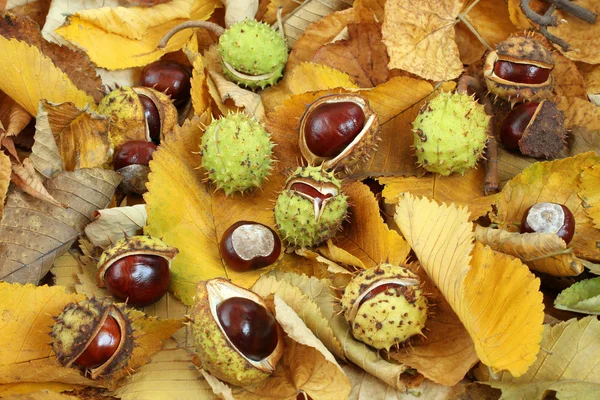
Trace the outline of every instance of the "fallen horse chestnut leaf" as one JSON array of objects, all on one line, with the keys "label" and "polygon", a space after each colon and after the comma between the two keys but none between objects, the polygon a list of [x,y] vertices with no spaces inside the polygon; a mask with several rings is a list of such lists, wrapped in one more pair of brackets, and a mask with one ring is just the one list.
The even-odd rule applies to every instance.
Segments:
[{"label": "fallen horse chestnut leaf", "polygon": [[521,222],[520,233],[554,233],[566,242],[566,244],[570,243],[575,233],[575,219],[573,214],[565,205],[549,202],[543,202],[535,204],[527,209],[524,214]]},{"label": "fallen horse chestnut leaf", "polygon": [[224,233],[219,244],[220,253],[223,259],[231,269],[241,272],[262,268],[273,264],[278,260],[281,253],[281,241],[278,235],[269,227],[256,222],[246,221],[239,221],[230,226]]}]

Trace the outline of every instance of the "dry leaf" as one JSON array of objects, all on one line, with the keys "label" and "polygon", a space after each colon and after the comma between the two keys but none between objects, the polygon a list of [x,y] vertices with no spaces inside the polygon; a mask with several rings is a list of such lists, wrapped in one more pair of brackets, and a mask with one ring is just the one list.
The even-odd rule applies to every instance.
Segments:
[{"label": "dry leaf", "polygon": [[64,209],[33,198],[17,189],[9,191],[3,217],[0,224],[0,275],[2,280],[23,283],[30,282],[37,283],[49,270],[55,258],[66,252],[92,218],[92,214],[95,210],[105,208],[108,204],[120,180],[114,171],[95,169],[84,169],[74,172],[63,172],[47,182],[48,192],[56,199],[70,208]]},{"label": "dry leaf", "polygon": [[265,111],[260,96],[253,92],[242,88],[230,81],[220,74],[209,70],[209,74],[214,82],[219,93],[221,101],[226,102],[229,98],[233,101],[235,105],[244,111],[244,113],[261,121],[265,119]]},{"label": "dry leaf", "polygon": [[[508,256],[495,253],[489,248],[478,244],[473,247],[473,235],[468,213],[464,208],[437,204],[425,198],[418,199],[406,193],[398,203],[394,219],[424,268],[462,321],[473,339],[477,353],[484,363],[496,370],[508,369],[516,376],[523,374],[534,361],[539,348],[539,338],[541,334],[543,317],[542,294],[538,291],[539,282],[520,261]],[[511,314],[510,320],[503,317]]]},{"label": "dry leaf", "polygon": [[73,103],[66,103],[55,105],[42,100],[39,106],[36,121],[36,130],[31,158],[37,170],[47,177],[51,177],[58,171],[72,171],[82,168],[90,168],[101,167],[109,160],[111,148],[108,138],[108,132],[109,118],[91,111],[78,109]]},{"label": "dry leaf", "polygon": [[384,19],[382,29],[383,42],[386,46],[390,60],[388,67],[402,69],[427,79],[438,81],[454,79],[462,73],[463,67],[454,38],[454,29],[455,21],[463,5],[463,0],[424,0],[417,2],[410,0],[400,0],[386,3]]},{"label": "dry leaf", "polygon": [[561,292],[556,298],[554,302],[554,307],[561,310],[565,310],[583,313],[600,315],[600,277],[596,278],[588,279],[576,283]]},{"label": "dry leaf", "polygon": [[[509,36],[517,31],[517,30],[510,20],[508,8],[498,4],[497,0],[485,0],[475,1],[471,0],[466,2],[467,9],[462,12],[462,18],[472,25],[472,26],[482,38],[490,47],[494,47],[500,42],[504,40]],[[464,23],[459,23],[458,26],[464,26]],[[473,8],[468,8],[474,4]]]},{"label": "dry leaf", "polygon": [[196,115],[202,115],[210,106],[210,97],[207,85],[207,79],[205,71],[205,67],[201,56],[197,53],[192,51],[186,47],[184,49],[193,66],[191,82],[191,94],[192,104]]},{"label": "dry leaf", "polygon": [[586,99],[585,81],[574,62],[559,53],[553,53],[553,57],[555,64],[553,71],[553,75],[555,78],[555,83],[553,91],[557,96],[564,96],[570,101],[575,100],[572,98]]},{"label": "dry leaf", "polygon": [[541,347],[547,351],[540,351],[536,361],[525,375],[516,378],[504,373],[498,381],[486,382],[493,387],[502,389],[504,399],[522,399],[525,394],[531,399],[541,399],[547,391],[556,391],[558,399],[595,399],[600,389],[600,368],[597,361],[600,357],[600,343],[597,339],[600,334],[600,323],[596,317],[587,317],[580,320],[574,319],[551,326],[545,324]]},{"label": "dry leaf", "polygon": [[[27,111],[4,93],[0,92],[0,122],[6,129],[6,136],[17,136],[28,124],[32,117]],[[0,134],[0,138],[4,135]]]},{"label": "dry leaf", "polygon": [[583,208],[586,214],[593,222],[596,228],[600,230],[600,165],[595,165],[590,168],[583,170],[580,176],[579,195],[583,202]]},{"label": "dry leaf", "polygon": [[4,202],[6,198],[10,182],[11,174],[11,164],[10,160],[8,156],[1,152],[0,153],[0,220],[3,214],[4,208]]},{"label": "dry leaf", "polygon": [[257,18],[267,23],[272,25],[277,22],[277,17],[280,7],[281,9],[281,17],[284,18],[291,12],[297,8],[302,2],[291,0],[270,0],[266,6],[264,13],[260,19],[258,13]]},{"label": "dry leaf", "polygon": [[53,264],[50,270],[53,276],[53,280],[54,284],[63,287],[63,288],[67,294],[76,293],[75,286],[77,282],[77,275],[81,270],[79,258],[77,254],[73,254],[73,251],[69,251],[56,259]]},{"label": "dry leaf", "polygon": [[224,0],[223,2],[225,6],[226,10],[225,17],[225,27],[228,28],[232,25],[238,22],[242,21],[246,19],[255,19],[256,14],[258,10],[258,6],[259,2],[258,0]]},{"label": "dry leaf", "polygon": [[563,240],[554,234],[546,233],[535,233],[521,234],[517,232],[510,232],[500,229],[485,228],[477,226],[475,232],[476,239],[484,245],[490,246],[494,251],[498,251],[519,258],[532,269],[537,271],[542,272],[555,276],[576,276],[583,272],[584,269],[581,261],[576,258]]},{"label": "dry leaf", "polygon": [[21,163],[16,160],[12,160],[12,170],[11,181],[24,192],[32,196],[37,199],[45,201],[55,206],[62,208],[66,208],[66,205],[58,201],[47,191],[42,182],[40,177],[35,170],[31,159],[27,158]]},{"label": "dry leaf", "polygon": [[405,177],[383,178],[377,180],[385,187],[382,193],[386,204],[386,211],[391,215],[401,193],[408,192],[416,196],[424,196],[439,201],[467,207],[470,213],[470,219],[474,220],[487,214],[496,200],[496,196],[483,196],[483,186],[484,172],[483,167],[467,171],[464,176],[453,175],[445,177],[437,174],[420,177]]},{"label": "dry leaf", "polygon": [[131,206],[110,208],[96,211],[92,214],[95,220],[86,226],[85,233],[88,238],[95,246],[106,247],[120,239],[125,235],[129,236],[133,236],[140,233],[146,224],[147,216],[145,204]]},{"label": "dry leaf", "polygon": [[516,231],[516,224],[520,223],[525,210],[537,202],[553,202],[565,205],[575,215],[576,229],[575,234],[570,246],[578,257],[595,261],[600,260],[600,251],[596,244],[600,241],[600,231],[596,230],[587,215],[577,194],[581,171],[600,162],[600,158],[591,152],[578,155],[574,157],[548,162],[538,162],[525,169],[505,185],[497,202],[497,215],[492,215],[492,219],[499,224],[501,228],[512,231]]}]

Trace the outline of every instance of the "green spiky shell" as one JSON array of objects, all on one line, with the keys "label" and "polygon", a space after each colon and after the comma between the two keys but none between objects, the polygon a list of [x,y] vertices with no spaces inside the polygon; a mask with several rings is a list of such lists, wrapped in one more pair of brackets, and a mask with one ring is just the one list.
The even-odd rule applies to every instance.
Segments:
[{"label": "green spiky shell", "polygon": [[383,280],[397,281],[408,280],[418,280],[418,276],[406,268],[389,264],[381,264],[375,268],[367,269],[356,275],[346,287],[341,298],[341,305],[345,316],[350,325],[353,336],[358,340],[376,348],[388,350],[393,346],[400,345],[411,337],[422,333],[427,319],[427,300],[419,286],[398,286],[394,288],[390,288],[375,295],[361,304],[353,320],[350,320],[350,309],[375,282]]},{"label": "green spiky shell", "polygon": [[347,215],[348,204],[347,197],[341,192],[341,182],[331,173],[323,171],[320,167],[300,167],[289,177],[287,182],[297,178],[308,178],[317,182],[332,183],[338,188],[338,195],[331,198],[323,206],[321,215],[318,220],[315,215],[313,202],[291,190],[283,190],[277,198],[274,211],[277,226],[285,241],[297,247],[313,247],[334,236],[340,230],[341,226]]},{"label": "green spiky shell", "polygon": [[260,75],[274,73],[271,78],[257,81],[241,78],[233,74],[223,65],[223,69],[228,78],[237,83],[253,89],[258,87],[262,89],[275,83],[281,76],[287,60],[288,54],[287,44],[280,34],[268,25],[254,20],[245,20],[235,24],[228,29],[219,38],[218,48],[222,61],[226,62],[239,72],[249,75]]},{"label": "green spiky shell", "polygon": [[214,121],[208,126],[202,138],[201,148],[202,160],[201,164],[207,173],[210,180],[216,184],[218,189],[223,189],[227,195],[237,191],[242,192],[262,186],[263,181],[269,174],[272,162],[272,150],[274,146],[270,139],[270,135],[259,122],[241,113],[235,113]]},{"label": "green spiky shell", "polygon": [[53,326],[50,334],[54,351],[60,364],[64,366],[71,366],[74,361],[84,350],[98,328],[104,315],[111,306],[116,308],[123,318],[126,324],[127,335],[119,354],[115,356],[112,362],[102,370],[100,376],[109,376],[126,366],[134,347],[133,330],[125,310],[106,299],[90,298],[77,303],[71,303],[67,304],[61,314],[55,318],[56,322]]},{"label": "green spiky shell", "polygon": [[413,123],[414,133],[414,146],[418,161],[426,170],[446,176],[452,173],[464,174],[467,169],[474,167],[484,150],[486,143],[490,118],[484,111],[484,107],[475,101],[472,97],[465,94],[440,93],[420,110],[419,114]]}]

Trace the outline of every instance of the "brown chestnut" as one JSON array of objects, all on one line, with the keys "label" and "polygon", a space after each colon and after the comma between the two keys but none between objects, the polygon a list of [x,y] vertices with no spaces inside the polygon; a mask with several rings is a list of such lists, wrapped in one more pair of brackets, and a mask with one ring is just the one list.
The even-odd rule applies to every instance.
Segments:
[{"label": "brown chestnut", "polygon": [[249,359],[256,361],[262,360],[271,354],[277,346],[279,340],[277,323],[273,315],[263,306],[249,299],[241,297],[232,297],[220,303],[217,307],[217,315],[222,328],[229,339],[238,350]]},{"label": "brown chestnut", "polygon": [[163,257],[155,255],[148,255],[138,254],[124,257],[114,262],[106,271],[104,275],[104,284],[111,294],[120,300],[127,301],[130,305],[142,307],[153,303],[159,300],[168,290],[171,278],[169,268],[169,261]]},{"label": "brown chestnut", "polygon": [[288,189],[305,195],[309,198],[314,201],[316,208],[320,208],[321,204],[327,199],[333,197],[338,193],[332,192],[327,192],[326,190],[320,191],[316,188],[306,183],[302,182],[294,182]]},{"label": "brown chestnut", "polygon": [[494,74],[500,78],[510,82],[535,85],[536,84],[543,84],[548,80],[552,70],[549,68],[545,68],[530,64],[524,64],[512,62],[511,61],[499,60],[494,64]]},{"label": "brown chestnut", "polygon": [[500,138],[502,143],[507,150],[515,151],[519,151],[519,142],[523,136],[524,132],[531,120],[540,103],[538,102],[529,102],[521,104],[513,109],[506,117],[500,129]]},{"label": "brown chestnut", "polygon": [[148,166],[153,154],[157,147],[153,142],[143,141],[139,141],[130,141],[125,143],[117,150],[113,160],[113,166],[115,170],[117,170],[130,165],[143,165]]},{"label": "brown chestnut", "polygon": [[139,99],[142,104],[144,112],[144,116],[146,120],[150,137],[154,143],[159,144],[160,140],[161,130],[161,116],[155,103],[147,96],[142,94],[138,94]]},{"label": "brown chestnut", "polygon": [[182,64],[171,60],[159,60],[144,67],[141,73],[141,85],[147,87],[153,88],[170,96],[175,106],[178,107],[185,105],[191,96],[191,74],[189,68]]},{"label": "brown chestnut", "polygon": [[320,157],[334,157],[341,153],[353,140],[361,131],[365,122],[365,114],[360,105],[354,102],[344,101],[340,102],[323,103],[317,106],[308,116],[304,130],[305,139],[309,150],[314,154]]},{"label": "brown chestnut", "polygon": [[90,342],[85,350],[74,362],[76,365],[90,369],[98,367],[108,361],[118,348],[121,341],[121,330],[115,318],[109,315],[106,319],[96,335]]},{"label": "brown chestnut", "polygon": [[573,238],[575,231],[575,219],[573,214],[565,205],[549,202],[541,202],[533,205],[526,210],[521,221],[520,233],[553,233],[563,239],[567,245]]},{"label": "brown chestnut", "polygon": [[224,233],[219,244],[220,253],[224,260],[230,268],[236,271],[241,272],[258,269],[271,265],[277,261],[281,253],[281,240],[274,230],[267,226],[256,222],[246,221],[239,221],[229,227]]}]

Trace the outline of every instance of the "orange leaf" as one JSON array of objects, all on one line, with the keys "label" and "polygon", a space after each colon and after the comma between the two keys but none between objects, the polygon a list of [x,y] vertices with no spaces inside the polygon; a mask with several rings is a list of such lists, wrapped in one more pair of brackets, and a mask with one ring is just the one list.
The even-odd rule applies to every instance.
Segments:
[{"label": "orange leaf", "polygon": [[10,182],[11,172],[11,164],[10,159],[5,153],[0,153],[0,218],[1,220],[4,209],[4,202],[6,198],[7,193]]}]

